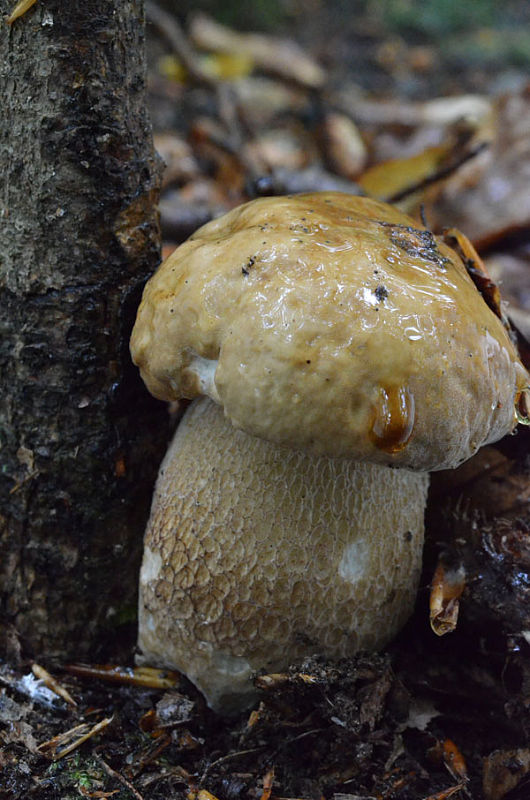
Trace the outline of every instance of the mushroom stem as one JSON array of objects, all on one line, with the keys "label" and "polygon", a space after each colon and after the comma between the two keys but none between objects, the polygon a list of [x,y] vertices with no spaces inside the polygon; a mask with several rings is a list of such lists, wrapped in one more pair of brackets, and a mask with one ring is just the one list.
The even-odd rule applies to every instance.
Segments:
[{"label": "mushroom stem", "polygon": [[396,634],[412,610],[420,572],[423,537],[423,518],[428,485],[428,473],[300,453],[238,431],[224,418],[222,409],[206,398],[194,402],[183,417],[160,471],[147,532],[140,584],[140,661],[181,670],[198,686],[213,709],[229,712],[247,705],[253,698],[252,676],[256,670],[283,670],[292,661],[317,652],[332,658],[350,655],[362,648],[379,649]]}]

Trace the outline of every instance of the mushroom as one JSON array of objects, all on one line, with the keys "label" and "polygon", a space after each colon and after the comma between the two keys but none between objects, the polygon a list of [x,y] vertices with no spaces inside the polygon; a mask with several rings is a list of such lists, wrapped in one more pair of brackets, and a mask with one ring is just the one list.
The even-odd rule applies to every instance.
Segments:
[{"label": "mushroom", "polygon": [[203,226],[165,261],[146,287],[131,340],[131,352],[149,390],[161,400],[195,399],[184,414],[160,471],[147,530],[140,582],[139,660],[181,670],[197,685],[213,708],[224,713],[247,705],[253,697],[252,675],[261,669],[276,671],[313,652],[334,658],[384,646],[401,628],[413,608],[420,572],[428,472],[457,466],[484,445],[514,429],[529,381],[504,325],[479,294],[458,254],[427,229],[389,205],[341,193],[320,193],[254,200]]}]

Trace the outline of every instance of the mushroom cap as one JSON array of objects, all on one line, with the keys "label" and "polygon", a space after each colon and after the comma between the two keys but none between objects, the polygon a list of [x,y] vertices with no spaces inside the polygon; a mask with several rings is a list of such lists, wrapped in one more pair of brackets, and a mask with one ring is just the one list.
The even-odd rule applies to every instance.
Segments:
[{"label": "mushroom cap", "polygon": [[312,453],[428,470],[455,467],[484,445],[502,437],[516,426],[515,400],[529,380],[502,322],[491,311],[475,287],[457,253],[414,220],[387,204],[340,193],[318,193],[254,200],[205,225],[167,259],[146,286],[131,341],[131,352],[151,393],[165,401],[205,394],[221,405],[234,426],[261,438]]}]

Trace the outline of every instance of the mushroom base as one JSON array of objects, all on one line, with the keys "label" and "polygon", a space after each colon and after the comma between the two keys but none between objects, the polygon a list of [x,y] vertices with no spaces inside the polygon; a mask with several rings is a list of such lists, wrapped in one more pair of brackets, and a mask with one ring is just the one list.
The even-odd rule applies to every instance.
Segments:
[{"label": "mushroom base", "polygon": [[139,662],[179,669],[200,689],[212,708],[227,714],[252,702],[253,696],[252,676],[257,670],[277,671],[304,657],[318,653],[332,659],[351,655],[360,649],[380,649],[399,631],[413,608],[421,566],[423,521],[428,485],[428,474],[295,452],[255,438],[234,429],[216,405],[205,398],[192,404],[182,419],[160,470],[148,526],[140,582]]}]

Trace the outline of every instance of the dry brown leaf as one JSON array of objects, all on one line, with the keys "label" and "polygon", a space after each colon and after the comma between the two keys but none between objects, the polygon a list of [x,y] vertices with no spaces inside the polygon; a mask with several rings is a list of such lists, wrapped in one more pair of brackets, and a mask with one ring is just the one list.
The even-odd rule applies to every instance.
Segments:
[{"label": "dry brown leaf", "polygon": [[236,97],[236,101],[247,123],[255,130],[261,130],[272,125],[275,119],[283,115],[299,114],[307,104],[307,96],[303,89],[266,76],[251,76],[241,79],[233,84],[233,90]]},{"label": "dry brown leaf", "polygon": [[336,103],[348,113],[353,113],[358,123],[377,126],[403,126],[414,128],[424,125],[430,125],[443,127],[463,122],[476,127],[488,124],[492,111],[492,100],[479,94],[435,98],[427,102],[409,102],[403,98],[388,100],[372,100],[360,95],[358,84],[356,83],[338,92],[335,97]]},{"label": "dry brown leaf", "polygon": [[206,790],[202,789],[196,794],[196,800],[218,800],[218,798],[213,794]]},{"label": "dry brown leaf", "polygon": [[451,228],[444,231],[443,237],[447,244],[453,248],[460,256],[471,278],[488,306],[499,319],[507,325],[501,306],[501,297],[499,289],[489,276],[482,260],[468,238],[456,228]]},{"label": "dry brown leaf", "polygon": [[290,170],[297,170],[305,168],[315,156],[313,143],[303,130],[291,128],[279,128],[266,131],[247,143],[244,148],[246,156],[259,166],[264,173],[271,170],[284,168]]},{"label": "dry brown leaf", "polygon": [[431,189],[426,205],[428,217],[436,226],[450,225],[462,229],[480,251],[508,234],[530,228],[530,136],[530,91],[526,90],[518,94],[507,95],[497,100],[495,107],[495,122],[493,139],[489,148],[445,180]]},{"label": "dry brown leaf", "polygon": [[432,474],[432,497],[438,503],[442,498],[452,496],[454,500],[460,496],[465,496],[466,508],[471,509],[480,509],[481,516],[488,520],[498,516],[513,517],[521,513],[530,500],[530,477],[515,463],[491,445],[482,449],[474,456],[455,470]]},{"label": "dry brown leaf", "polygon": [[449,569],[439,560],[432,580],[430,598],[430,624],[433,631],[436,635],[441,636],[453,632],[456,628],[459,610],[459,600],[465,587],[466,579],[466,574],[463,566]]},{"label": "dry brown leaf", "polygon": [[484,759],[483,772],[483,789],[486,800],[500,800],[520,783],[530,772],[530,748],[512,750],[494,751]]},{"label": "dry brown leaf", "polygon": [[368,155],[366,146],[357,126],[349,116],[335,112],[327,112],[320,127],[320,139],[324,158],[334,172],[351,180],[356,179],[363,169],[366,163]]},{"label": "dry brown leaf", "polygon": [[467,780],[468,772],[465,760],[461,752],[453,740],[449,739],[445,739],[442,744],[443,750],[443,759],[445,764],[453,778],[463,781]]},{"label": "dry brown leaf", "polygon": [[165,165],[163,176],[163,187],[175,182],[183,183],[196,177],[200,174],[199,166],[194,156],[190,145],[182,138],[170,132],[155,134],[154,139],[155,148],[164,161]]},{"label": "dry brown leaf", "polygon": [[509,318],[526,338],[530,343],[530,247],[526,244],[506,252],[497,252],[485,257],[484,262],[493,281],[502,287],[502,298],[506,304],[506,313]]},{"label": "dry brown leaf", "polygon": [[[38,746],[34,736],[34,730],[30,724],[20,719],[15,721],[10,721],[5,725],[5,729],[0,732],[0,740],[3,744],[18,743],[23,744],[28,751],[35,754],[39,752]],[[1,723],[5,723],[5,719],[0,719]]]}]

